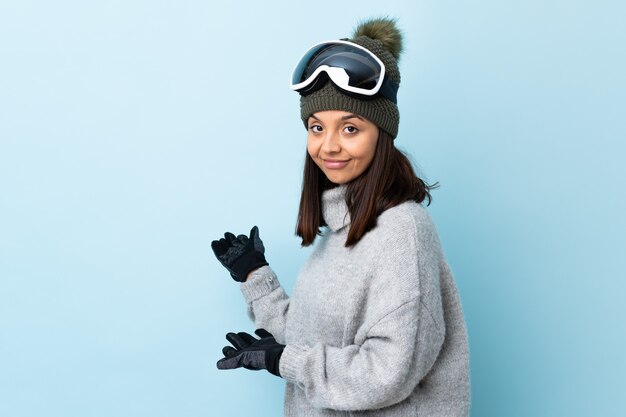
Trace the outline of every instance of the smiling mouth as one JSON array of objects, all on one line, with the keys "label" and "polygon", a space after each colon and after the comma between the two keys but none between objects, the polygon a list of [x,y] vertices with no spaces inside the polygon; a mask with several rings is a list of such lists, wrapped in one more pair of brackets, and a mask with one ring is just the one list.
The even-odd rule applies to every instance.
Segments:
[{"label": "smiling mouth", "polygon": [[347,165],[350,160],[344,160],[346,161],[338,160],[326,159],[322,159],[324,166],[328,169],[339,169],[343,168]]}]

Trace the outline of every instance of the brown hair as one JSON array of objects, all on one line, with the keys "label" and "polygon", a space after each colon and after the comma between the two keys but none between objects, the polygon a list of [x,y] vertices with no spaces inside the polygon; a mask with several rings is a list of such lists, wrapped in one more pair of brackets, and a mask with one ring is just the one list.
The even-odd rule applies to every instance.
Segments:
[{"label": "brown hair", "polygon": [[[354,245],[370,230],[376,226],[378,216],[385,210],[410,200],[420,203],[427,198],[429,206],[432,199],[429,191],[438,187],[438,183],[428,185],[416,175],[411,162],[405,154],[394,146],[393,139],[388,133],[381,129],[379,135],[374,156],[369,167],[358,177],[347,184],[345,197],[351,220],[350,226],[345,246],[349,247]],[[302,190],[296,230],[296,235],[302,238],[302,246],[309,246],[321,232],[320,227],[327,226],[322,217],[321,198],[323,191],[337,185],[329,181],[307,152],[305,159]]]}]

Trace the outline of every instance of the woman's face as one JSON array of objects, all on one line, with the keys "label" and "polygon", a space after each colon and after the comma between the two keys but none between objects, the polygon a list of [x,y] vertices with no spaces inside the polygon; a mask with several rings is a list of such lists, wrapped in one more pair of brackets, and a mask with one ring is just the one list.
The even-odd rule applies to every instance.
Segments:
[{"label": "woman's face", "polygon": [[355,114],[343,111],[330,110],[314,113],[308,120],[308,136],[307,149],[310,156],[331,182],[338,184],[345,184],[356,178],[363,173],[372,161],[375,151],[379,133],[378,127],[373,123]]}]

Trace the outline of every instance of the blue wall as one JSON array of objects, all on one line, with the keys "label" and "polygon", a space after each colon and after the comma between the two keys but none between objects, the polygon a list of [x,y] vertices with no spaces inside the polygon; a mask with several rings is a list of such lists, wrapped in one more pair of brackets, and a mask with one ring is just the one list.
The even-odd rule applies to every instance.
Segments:
[{"label": "blue wall", "polygon": [[606,1],[403,1],[231,2],[69,1],[47,2],[0,0],[0,416],[282,416],[283,381],[266,373],[239,370],[226,372],[215,369],[227,330],[252,330],[239,289],[211,254],[210,242],[227,230],[242,233],[259,224],[268,258],[288,292],[308,252],[293,235],[306,137],[299,118],[298,96],[287,88],[291,70],[301,53],[313,43],[349,35],[358,19],[384,14],[399,17],[406,41],[399,101],[402,118],[397,145],[409,153],[425,180],[442,184],[429,207],[460,290],[470,336],[473,416],[624,416],[625,362],[620,353],[626,340],[624,321],[626,206],[624,187],[626,65],[623,3]]}]

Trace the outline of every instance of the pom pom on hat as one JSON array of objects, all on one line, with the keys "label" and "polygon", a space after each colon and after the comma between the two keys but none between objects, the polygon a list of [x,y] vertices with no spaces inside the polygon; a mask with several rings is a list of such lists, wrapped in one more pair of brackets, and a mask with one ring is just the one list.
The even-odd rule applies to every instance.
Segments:
[{"label": "pom pom on hat", "polygon": [[385,18],[374,18],[360,22],[354,31],[353,38],[364,36],[381,41],[386,49],[390,51],[396,60],[398,61],[403,50],[402,34],[396,25],[397,19]]}]

